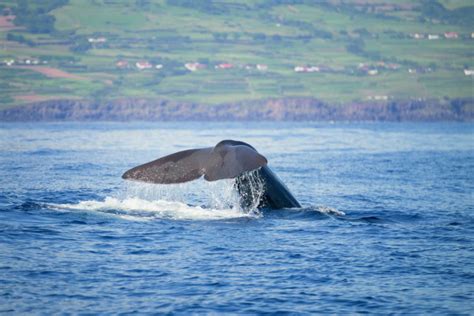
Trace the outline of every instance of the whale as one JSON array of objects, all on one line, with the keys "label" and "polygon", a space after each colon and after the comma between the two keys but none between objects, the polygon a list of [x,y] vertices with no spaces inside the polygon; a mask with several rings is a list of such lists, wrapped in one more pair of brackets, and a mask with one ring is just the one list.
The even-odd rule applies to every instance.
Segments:
[{"label": "whale", "polygon": [[[202,177],[207,181],[215,181],[225,179],[235,179],[234,185],[240,197],[240,203],[243,208],[249,208],[255,206],[259,209],[301,208],[300,204],[287,187],[269,167],[267,158],[260,154],[254,147],[247,143],[235,140],[223,140],[213,147],[190,149],[174,153],[140,165],[127,170],[121,177],[126,180],[157,184],[171,184],[182,183],[195,180]],[[255,185],[260,189],[255,191]]]}]

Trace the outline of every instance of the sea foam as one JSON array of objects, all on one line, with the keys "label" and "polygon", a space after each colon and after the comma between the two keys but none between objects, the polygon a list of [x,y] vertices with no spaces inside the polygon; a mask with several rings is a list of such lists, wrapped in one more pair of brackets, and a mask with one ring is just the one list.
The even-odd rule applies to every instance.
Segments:
[{"label": "sea foam", "polygon": [[241,209],[235,208],[223,209],[207,208],[199,206],[192,206],[181,202],[173,201],[159,200],[151,201],[138,198],[130,198],[120,199],[112,197],[106,197],[104,201],[96,200],[88,200],[73,204],[50,204],[49,207],[53,209],[65,211],[88,211],[99,212],[111,216],[116,216],[122,219],[128,220],[143,221],[158,219],[193,220],[212,220],[227,219],[245,217],[253,217],[257,216],[256,214],[242,211]]}]

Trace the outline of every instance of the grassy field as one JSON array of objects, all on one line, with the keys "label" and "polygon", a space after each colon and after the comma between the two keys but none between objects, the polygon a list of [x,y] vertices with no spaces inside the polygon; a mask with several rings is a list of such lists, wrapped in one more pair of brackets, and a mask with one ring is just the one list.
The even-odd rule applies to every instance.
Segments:
[{"label": "grassy field", "polygon": [[[309,96],[337,104],[355,101],[359,102],[379,97],[391,99],[431,98],[474,98],[474,76],[465,76],[464,69],[474,69],[474,33],[473,2],[460,0],[420,1],[360,0],[342,1],[201,1],[179,0],[156,1],[70,0],[16,1],[0,0],[0,12],[4,12],[0,24],[0,107],[4,108],[34,101],[79,98],[107,100],[130,97],[159,98],[211,104],[287,96]],[[319,70],[312,72],[295,72],[295,66],[315,66]],[[191,72],[183,65],[198,61],[204,68]],[[140,70],[135,66],[139,61],[151,63],[152,68]],[[457,38],[445,39],[444,32],[456,32]],[[233,64],[229,69],[215,69],[218,64]],[[127,66],[117,67],[117,61],[127,62]],[[428,34],[440,36],[430,40]],[[89,42],[101,38],[105,42]],[[419,33],[423,38],[414,38]]]}]

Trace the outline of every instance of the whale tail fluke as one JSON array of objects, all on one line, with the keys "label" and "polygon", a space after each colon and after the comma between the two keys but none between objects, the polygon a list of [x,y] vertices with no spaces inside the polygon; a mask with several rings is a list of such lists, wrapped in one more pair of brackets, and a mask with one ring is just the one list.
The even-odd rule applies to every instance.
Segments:
[{"label": "whale tail fluke", "polygon": [[187,150],[175,153],[144,164],[133,168],[125,172],[122,176],[123,179],[151,183],[161,184],[182,183],[197,179],[204,175],[204,178],[208,181],[214,181],[222,179],[235,178],[244,173],[250,171],[257,169],[267,164],[267,159],[256,151],[252,146],[240,141],[225,140],[219,143],[214,147]]}]

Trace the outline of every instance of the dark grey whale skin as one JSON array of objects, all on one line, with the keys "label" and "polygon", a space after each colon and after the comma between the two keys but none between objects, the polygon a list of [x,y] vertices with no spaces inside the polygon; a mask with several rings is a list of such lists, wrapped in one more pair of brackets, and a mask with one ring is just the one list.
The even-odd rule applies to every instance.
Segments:
[{"label": "dark grey whale skin", "polygon": [[[214,181],[229,178],[236,178],[235,185],[241,197],[242,208],[248,209],[256,203],[255,199],[259,198],[257,207],[261,209],[266,208],[276,209],[289,208],[300,208],[301,206],[289,190],[267,165],[267,159],[263,156],[252,146],[244,142],[232,140],[223,140],[214,147],[187,150],[175,153],[135,167],[125,172],[121,178],[128,180],[160,184],[180,183],[194,180],[203,176],[206,181]],[[251,178],[250,173],[263,183],[263,190],[258,197],[253,196]]]},{"label": "dark grey whale skin", "polygon": [[[256,174],[264,184],[264,192],[258,204],[257,208],[262,209],[271,209],[294,208],[301,208],[300,204],[285,185],[267,165],[257,169]],[[249,176],[243,175],[236,178],[236,186],[241,198],[242,207],[247,208],[251,206],[253,197],[249,191],[250,187],[249,180]]]}]

